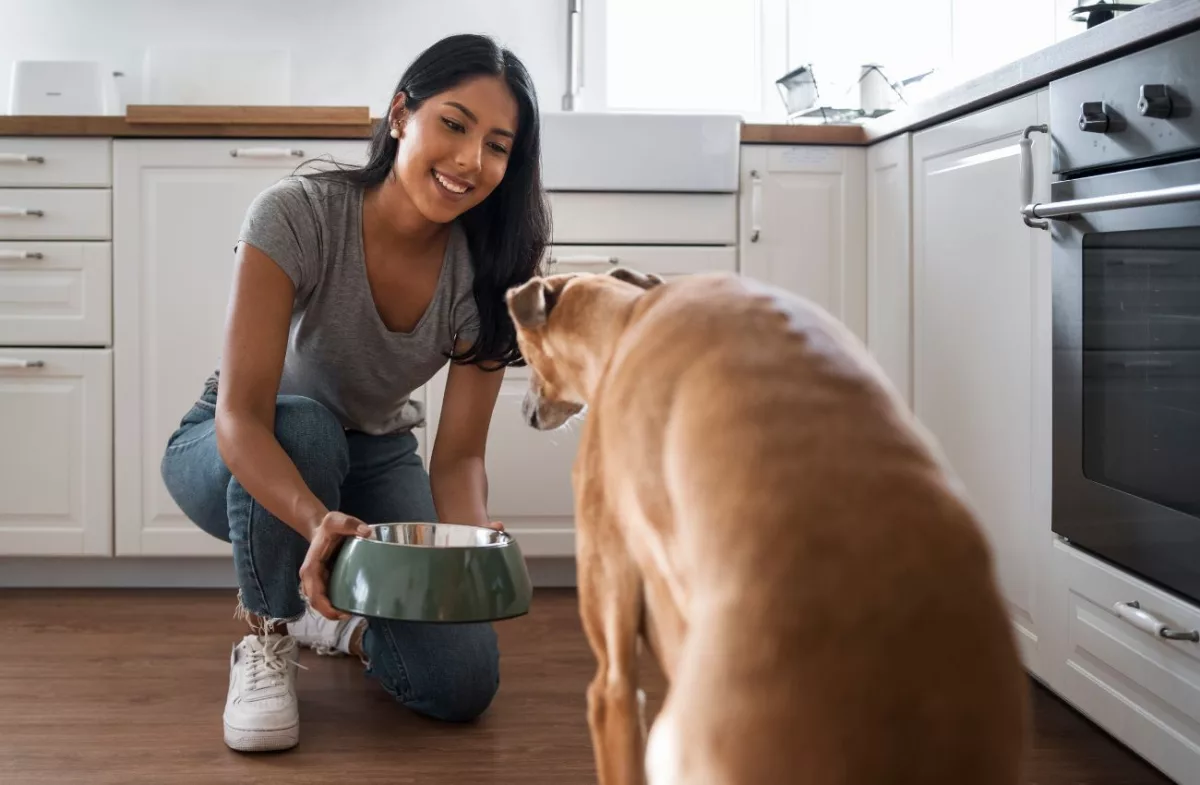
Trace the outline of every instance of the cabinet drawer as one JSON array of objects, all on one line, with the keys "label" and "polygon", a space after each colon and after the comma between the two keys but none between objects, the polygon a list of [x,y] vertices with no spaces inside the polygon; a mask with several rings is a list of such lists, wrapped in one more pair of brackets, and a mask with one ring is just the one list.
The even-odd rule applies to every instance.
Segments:
[{"label": "cabinet drawer", "polygon": [[1200,630],[1200,610],[1139,580],[1061,543],[1054,543],[1054,572],[1060,575],[1067,605],[1065,657],[1060,663],[1062,694],[1105,728],[1179,781],[1193,781],[1195,756],[1200,755],[1200,643],[1168,640],[1138,628],[1116,614],[1116,603],[1135,603],[1173,630],[1188,631]]},{"label": "cabinet drawer", "polygon": [[[217,171],[263,169],[278,171],[278,177],[289,175],[300,166],[299,174],[333,167],[332,162],[356,166],[366,164],[368,148],[367,140],[228,138],[216,139],[117,139],[115,159],[134,162],[141,167]],[[119,187],[134,187],[133,183],[122,180],[121,166],[114,167]],[[326,160],[307,163],[320,157]]]},{"label": "cabinet drawer", "polygon": [[84,243],[52,242],[16,242],[0,240],[0,346],[105,346],[111,343],[111,244],[107,242]]},{"label": "cabinet drawer", "polygon": [[111,350],[20,350],[0,348],[0,475],[0,555],[112,555],[112,359]]},{"label": "cabinet drawer", "polygon": [[627,267],[643,272],[665,275],[683,275],[705,272],[737,272],[737,248],[730,246],[617,246],[605,245],[554,245],[550,254],[550,271],[555,273],[578,272],[604,272],[615,266]]},{"label": "cabinet drawer", "polygon": [[579,192],[553,192],[548,195],[552,209],[555,244],[630,244],[731,245],[736,243],[737,219],[736,194],[583,193]]},{"label": "cabinet drawer", "polygon": [[50,239],[107,240],[111,238],[111,189],[0,189],[0,240],[41,240]]},{"label": "cabinet drawer", "polygon": [[0,137],[0,187],[106,187],[111,185],[111,142],[106,139],[63,139],[28,137]]}]

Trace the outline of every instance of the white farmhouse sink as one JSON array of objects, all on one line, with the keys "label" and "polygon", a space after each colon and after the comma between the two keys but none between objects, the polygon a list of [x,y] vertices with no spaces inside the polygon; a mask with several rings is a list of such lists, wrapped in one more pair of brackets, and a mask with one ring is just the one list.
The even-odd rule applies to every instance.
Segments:
[{"label": "white farmhouse sink", "polygon": [[543,175],[545,187],[553,191],[586,191],[735,192],[738,187],[738,163],[741,118],[736,115],[552,112],[543,114]]}]

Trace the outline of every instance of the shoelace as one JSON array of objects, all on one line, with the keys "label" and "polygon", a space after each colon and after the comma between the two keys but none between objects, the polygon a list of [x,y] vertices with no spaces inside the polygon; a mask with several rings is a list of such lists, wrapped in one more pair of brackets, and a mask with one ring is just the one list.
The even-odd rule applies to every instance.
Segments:
[{"label": "shoelace", "polygon": [[287,671],[290,666],[306,669],[298,662],[293,661],[287,657],[285,652],[278,651],[284,645],[285,639],[281,637],[264,641],[260,638],[260,649],[248,648],[246,654],[247,683],[250,690],[258,690],[261,682],[267,682],[262,686],[269,687],[282,686]]}]

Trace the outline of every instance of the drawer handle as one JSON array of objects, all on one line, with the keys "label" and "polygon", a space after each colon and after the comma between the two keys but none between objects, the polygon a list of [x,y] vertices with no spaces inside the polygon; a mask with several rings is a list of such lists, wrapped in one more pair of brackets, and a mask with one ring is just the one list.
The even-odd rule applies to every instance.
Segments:
[{"label": "drawer handle", "polygon": [[761,212],[762,190],[762,179],[757,170],[750,171],[751,185],[751,227],[750,242],[755,243],[759,241],[761,233]]},{"label": "drawer handle", "polygon": [[268,159],[294,157],[303,157],[304,153],[303,150],[288,148],[264,147],[255,147],[253,148],[236,148],[230,151],[230,156],[235,157],[261,159]]},{"label": "drawer handle", "polygon": [[1172,630],[1163,622],[1148,612],[1140,608],[1140,604],[1136,600],[1128,603],[1120,602],[1115,603],[1114,608],[1118,617],[1128,622],[1139,629],[1161,638],[1172,640],[1200,642],[1200,632],[1195,630],[1189,631],[1182,631]]},{"label": "drawer handle", "polygon": [[0,357],[0,368],[42,368],[46,364],[41,360],[27,360],[21,359]]},{"label": "drawer handle", "polygon": [[38,260],[42,259],[44,255],[40,252],[20,251],[5,249],[0,249],[0,260],[13,260],[34,259]]},{"label": "drawer handle", "polygon": [[619,265],[619,257],[614,256],[594,255],[571,255],[573,256],[555,257],[550,257],[550,265],[571,266],[578,266],[602,264],[615,265]]},{"label": "drawer handle", "polygon": [[37,209],[33,209],[6,207],[0,207],[0,217],[37,217],[39,218],[44,216],[44,211]]},{"label": "drawer handle", "polygon": [[0,163],[28,163],[41,164],[45,163],[45,159],[41,156],[12,153],[0,153]]}]

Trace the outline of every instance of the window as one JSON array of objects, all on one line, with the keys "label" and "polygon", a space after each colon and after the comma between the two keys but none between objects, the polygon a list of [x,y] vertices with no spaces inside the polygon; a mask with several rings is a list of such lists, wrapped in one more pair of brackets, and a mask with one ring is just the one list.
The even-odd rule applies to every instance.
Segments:
[{"label": "window", "polygon": [[734,0],[722,3],[698,3],[693,0],[607,0],[607,102],[609,109],[756,112],[761,107],[757,86],[759,74],[759,17],[757,0]]},{"label": "window", "polygon": [[786,0],[584,0],[584,41],[583,110],[588,111],[629,111],[733,113],[756,119],[782,119],[783,107],[773,81],[786,72]]}]

